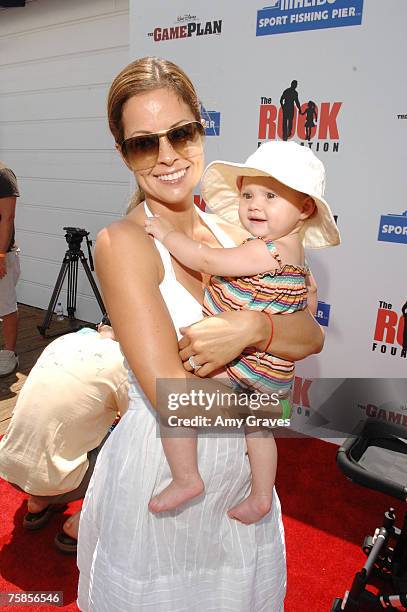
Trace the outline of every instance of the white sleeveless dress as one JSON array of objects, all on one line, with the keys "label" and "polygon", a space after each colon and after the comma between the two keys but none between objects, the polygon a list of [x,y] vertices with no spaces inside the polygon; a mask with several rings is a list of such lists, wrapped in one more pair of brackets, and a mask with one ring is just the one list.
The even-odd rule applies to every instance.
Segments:
[{"label": "white sleeveless dress", "polygon": [[[155,412],[144,395],[134,376],[130,373],[129,409],[102,448],[85,498],[81,517],[78,544],[78,566],[80,571],[78,605],[83,612],[278,612],[284,611],[286,577],[284,533],[279,499],[274,489],[272,511],[259,523],[247,526],[229,518],[226,511],[243,499],[249,492],[251,475],[244,434],[229,437],[198,435],[198,457],[200,473],[205,483],[205,495],[177,510],[156,515],[147,510],[152,496],[169,484],[171,475],[157,431]],[[176,279],[169,253],[160,242],[155,241],[164,265],[165,275],[160,288],[176,329],[202,319],[201,305]],[[210,216],[196,209],[223,247],[236,246]],[[147,215],[152,215],[145,204]]]}]

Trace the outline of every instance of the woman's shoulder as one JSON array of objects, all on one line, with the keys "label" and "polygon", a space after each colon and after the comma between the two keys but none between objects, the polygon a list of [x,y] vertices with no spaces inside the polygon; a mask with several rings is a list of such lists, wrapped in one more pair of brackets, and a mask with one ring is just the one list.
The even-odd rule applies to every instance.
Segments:
[{"label": "woman's shoulder", "polygon": [[233,224],[223,219],[219,216],[214,213],[203,213],[206,217],[210,217],[218,226],[221,229],[237,244],[239,244],[244,240],[250,236],[251,234],[240,225]]},{"label": "woman's shoulder", "polygon": [[95,246],[95,263],[98,277],[109,275],[112,278],[122,279],[127,277],[136,278],[139,286],[145,281],[146,286],[152,283],[159,285],[164,277],[164,268],[159,254],[152,238],[145,232],[144,227],[135,222],[131,217],[127,216],[122,219],[113,222],[98,233]]},{"label": "woman's shoulder", "polygon": [[99,231],[96,238],[95,254],[98,259],[109,257],[119,257],[122,262],[129,261],[133,265],[149,267],[152,263],[157,264],[159,258],[157,250],[154,244],[154,240],[148,235],[139,219],[132,214],[128,214],[122,218],[113,222]]},{"label": "woman's shoulder", "polygon": [[120,219],[114,221],[99,231],[96,239],[97,243],[107,243],[113,245],[118,241],[128,241],[136,247],[143,243],[147,244],[152,243],[144,229],[143,224],[139,216],[134,215],[133,212],[124,216]]}]

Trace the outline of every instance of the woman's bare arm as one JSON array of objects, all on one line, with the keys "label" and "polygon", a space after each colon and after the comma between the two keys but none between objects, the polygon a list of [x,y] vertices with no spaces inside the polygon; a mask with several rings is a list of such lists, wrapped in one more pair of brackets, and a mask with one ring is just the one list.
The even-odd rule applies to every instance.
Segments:
[{"label": "woman's bare arm", "polygon": [[317,285],[314,277],[311,271],[306,277],[306,284],[308,293],[307,298],[308,307],[312,315],[315,317],[317,312],[318,304],[318,294]]},{"label": "woman's bare arm", "polygon": [[97,237],[95,252],[95,265],[109,317],[118,340],[130,366],[151,403],[155,406],[156,398],[156,378],[176,378],[182,376],[179,360],[176,349],[177,339],[172,323],[159,289],[161,269],[152,242],[139,226],[131,220],[125,219],[102,230]]},{"label": "woman's bare arm", "polygon": [[[141,227],[129,219],[125,219],[102,230],[97,237],[95,253],[96,272],[100,281],[104,301],[113,327],[124,354],[142,389],[151,403],[165,419],[169,414],[168,403],[164,405],[165,392],[184,392],[196,382],[208,392],[223,391],[231,391],[213,380],[203,381],[185,370],[178,352],[177,338],[171,318],[160,291],[159,286],[163,271],[153,243]],[[231,416],[228,407],[213,406],[210,416]],[[176,412],[177,416],[192,417],[190,406],[180,407]],[[157,394],[157,381],[161,386],[162,393]]]},{"label": "woman's bare arm", "polygon": [[[262,312],[250,310],[226,312],[206,319],[182,329],[183,337],[179,342],[180,356],[188,372],[192,370],[188,362],[189,356],[194,355],[197,363],[206,364],[195,373],[200,376],[205,376],[229,363],[239,355],[246,346],[252,346],[261,351],[265,349],[269,341],[271,329],[269,320]],[[322,350],[324,342],[324,335],[322,329],[307,309],[288,315],[277,314],[272,316],[274,330],[272,340],[267,351],[288,361],[297,361]]]},{"label": "woman's bare arm", "polygon": [[276,269],[278,265],[275,259],[271,257],[267,247],[263,241],[251,240],[239,246],[230,248],[212,247],[191,238],[184,233],[176,230],[168,220],[157,217],[148,217],[144,223],[146,231],[164,244],[164,245],[177,260],[186,266],[201,273],[236,277],[254,275]]},{"label": "woman's bare arm", "polygon": [[274,326],[274,332],[272,341],[268,350],[271,353],[294,362],[303,359],[308,356],[321,352],[324,344],[324,333],[321,327],[312,315],[308,309],[287,315],[272,315]]}]

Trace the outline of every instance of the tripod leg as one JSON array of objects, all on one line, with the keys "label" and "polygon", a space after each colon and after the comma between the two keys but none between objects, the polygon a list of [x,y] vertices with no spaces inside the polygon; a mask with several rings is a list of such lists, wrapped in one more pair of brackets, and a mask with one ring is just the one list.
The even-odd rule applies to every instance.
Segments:
[{"label": "tripod leg", "polygon": [[57,301],[60,294],[61,290],[68,268],[70,260],[69,256],[70,255],[66,254],[63,260],[60,271],[58,275],[56,283],[51,297],[47,311],[42,325],[37,327],[37,328],[42,336],[45,336],[46,330],[49,328]]},{"label": "tripod leg", "polygon": [[79,256],[84,269],[96,299],[103,315],[107,314],[106,313],[105,305],[104,304],[98,288],[90,270],[87,260],[81,249],[79,252]]},{"label": "tripod leg", "polygon": [[67,308],[68,316],[70,320],[75,319],[76,304],[77,298],[77,289],[78,267],[78,258],[76,257],[71,259],[68,271],[68,283],[67,304]]}]

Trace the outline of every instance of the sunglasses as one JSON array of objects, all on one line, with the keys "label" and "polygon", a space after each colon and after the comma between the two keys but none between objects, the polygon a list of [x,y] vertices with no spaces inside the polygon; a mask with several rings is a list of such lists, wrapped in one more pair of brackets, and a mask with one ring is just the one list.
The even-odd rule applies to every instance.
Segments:
[{"label": "sunglasses", "polygon": [[146,170],[155,166],[159,156],[160,138],[165,136],[173,149],[179,154],[184,157],[189,157],[197,155],[201,152],[202,144],[202,138],[205,133],[205,128],[199,121],[193,121],[170,129],[155,133],[131,137],[124,140],[121,144],[121,151],[126,161],[133,170]]}]

